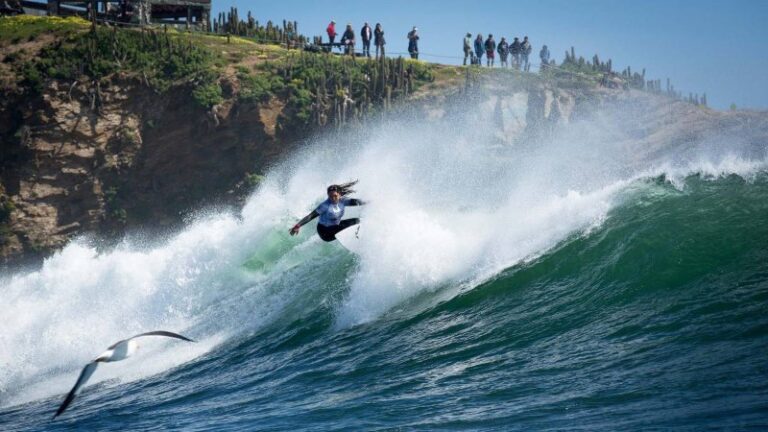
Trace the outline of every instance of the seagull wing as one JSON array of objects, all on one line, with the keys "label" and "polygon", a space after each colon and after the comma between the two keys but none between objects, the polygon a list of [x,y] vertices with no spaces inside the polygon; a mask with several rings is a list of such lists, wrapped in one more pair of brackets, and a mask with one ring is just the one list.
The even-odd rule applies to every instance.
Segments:
[{"label": "seagull wing", "polygon": [[191,342],[195,342],[195,341],[179,334],[167,331],[160,330],[158,331],[153,331],[140,334],[134,336],[129,339],[132,339],[145,336],[164,336],[183,340]]},{"label": "seagull wing", "polygon": [[97,360],[88,364],[83,368],[79,377],[77,381],[66,397],[54,416],[55,418],[64,412],[74,399],[78,391],[87,381],[92,375],[95,371],[98,365]]}]

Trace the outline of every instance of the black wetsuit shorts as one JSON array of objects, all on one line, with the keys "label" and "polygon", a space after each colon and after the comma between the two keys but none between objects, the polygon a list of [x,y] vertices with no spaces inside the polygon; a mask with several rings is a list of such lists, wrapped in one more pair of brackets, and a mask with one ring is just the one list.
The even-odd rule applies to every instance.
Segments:
[{"label": "black wetsuit shorts", "polygon": [[335,235],[341,231],[349,227],[360,223],[360,219],[356,218],[349,218],[341,221],[339,225],[330,226],[326,226],[318,223],[317,228],[317,232],[320,238],[325,241],[328,242],[332,241],[336,239]]}]

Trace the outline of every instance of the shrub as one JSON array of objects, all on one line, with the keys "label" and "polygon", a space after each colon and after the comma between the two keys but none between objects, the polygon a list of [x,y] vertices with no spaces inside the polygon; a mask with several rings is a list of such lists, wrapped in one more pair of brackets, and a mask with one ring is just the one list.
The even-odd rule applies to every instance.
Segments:
[{"label": "shrub", "polygon": [[4,224],[8,222],[12,213],[15,209],[15,205],[8,197],[4,195],[0,195],[0,224]]},{"label": "shrub", "polygon": [[217,104],[221,103],[223,101],[222,90],[217,81],[212,83],[204,84],[199,86],[193,90],[193,98],[201,107],[210,108]]},{"label": "shrub", "polygon": [[264,179],[265,177],[261,175],[253,173],[249,173],[251,174],[246,174],[245,179],[245,183],[249,186],[247,187],[253,188],[257,187]]},{"label": "shrub", "polygon": [[272,84],[268,78],[262,74],[253,76],[241,74],[237,75],[241,85],[240,98],[245,101],[251,101],[256,102],[268,99],[272,94]]},{"label": "shrub", "polygon": [[219,76],[214,66],[218,57],[206,48],[190,43],[186,36],[180,34],[142,33],[130,30],[113,30],[99,27],[96,32],[73,33],[53,45],[43,49],[37,58],[17,67],[19,74],[25,78],[24,84],[39,90],[42,81],[51,78],[74,80],[84,75],[93,80],[100,80],[118,72],[132,74],[148,81],[155,90],[163,92],[176,82],[185,82],[209,83]]}]

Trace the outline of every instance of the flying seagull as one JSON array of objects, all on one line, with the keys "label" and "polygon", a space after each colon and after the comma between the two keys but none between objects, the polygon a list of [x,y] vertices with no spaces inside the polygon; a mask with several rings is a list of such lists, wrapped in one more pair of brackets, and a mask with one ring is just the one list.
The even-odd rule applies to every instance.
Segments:
[{"label": "flying seagull", "polygon": [[74,399],[78,391],[87,381],[95,371],[99,362],[114,362],[126,359],[134,353],[139,346],[135,339],[140,337],[149,336],[164,336],[183,340],[191,342],[196,342],[184,336],[172,332],[160,330],[139,334],[127,339],[119,341],[112,345],[103,353],[84,367],[77,381],[57,411],[53,418],[55,418],[64,412]]}]

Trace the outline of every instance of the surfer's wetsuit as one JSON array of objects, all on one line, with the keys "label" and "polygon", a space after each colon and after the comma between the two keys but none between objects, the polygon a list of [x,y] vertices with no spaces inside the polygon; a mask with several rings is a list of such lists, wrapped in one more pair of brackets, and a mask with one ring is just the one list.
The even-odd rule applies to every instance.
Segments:
[{"label": "surfer's wetsuit", "polygon": [[302,220],[298,225],[302,225],[312,219],[318,216],[320,217],[317,227],[317,233],[322,240],[329,242],[336,239],[335,235],[341,231],[360,222],[359,218],[354,218],[343,220],[345,206],[356,206],[364,204],[361,200],[342,197],[338,203],[333,203],[329,198],[322,202],[308,217],[306,221]]}]

